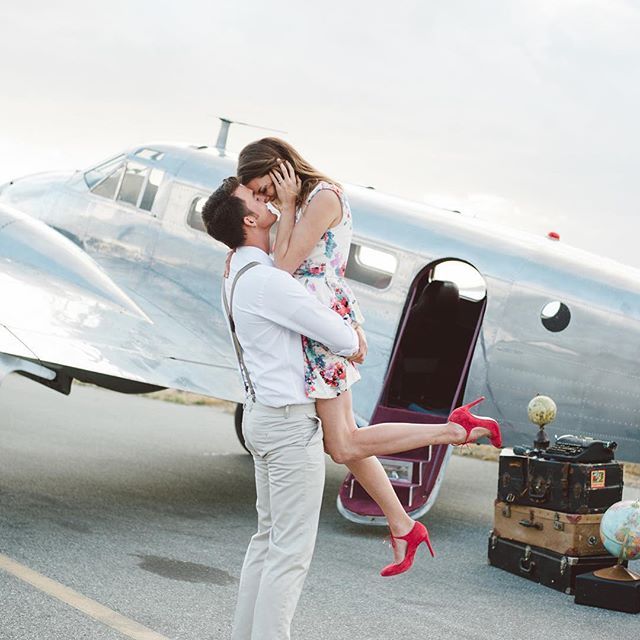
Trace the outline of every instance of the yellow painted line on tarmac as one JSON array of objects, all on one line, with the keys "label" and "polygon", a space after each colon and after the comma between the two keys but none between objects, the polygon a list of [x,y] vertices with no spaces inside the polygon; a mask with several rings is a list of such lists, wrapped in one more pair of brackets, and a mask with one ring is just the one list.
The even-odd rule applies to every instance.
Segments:
[{"label": "yellow painted line on tarmac", "polygon": [[82,612],[92,618],[116,630],[134,640],[170,640],[166,637],[106,607],[59,583],[36,572],[0,553],[0,569],[30,584],[41,591]]}]

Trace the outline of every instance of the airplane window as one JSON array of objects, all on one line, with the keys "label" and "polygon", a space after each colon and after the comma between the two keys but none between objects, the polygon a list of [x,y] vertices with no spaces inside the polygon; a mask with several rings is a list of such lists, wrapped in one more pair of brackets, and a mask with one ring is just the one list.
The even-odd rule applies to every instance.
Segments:
[{"label": "airplane window", "polygon": [[148,170],[146,166],[135,162],[128,162],[126,166],[126,171],[116,200],[131,204],[135,206],[137,205],[139,195]]},{"label": "airplane window", "polygon": [[187,224],[191,227],[195,229],[206,233],[206,229],[202,220],[202,210],[207,199],[206,197],[199,196],[192,201],[187,218]]},{"label": "airplane window", "polygon": [[90,190],[92,188],[105,178],[114,172],[123,162],[124,156],[120,155],[115,158],[108,160],[85,172],[84,177],[86,183]]},{"label": "airplane window", "polygon": [[569,325],[571,317],[570,311],[567,305],[558,301],[553,301],[546,304],[541,311],[541,320],[544,327],[551,332],[559,332],[565,329]]},{"label": "airplane window", "polygon": [[151,211],[156,194],[164,176],[164,172],[158,169],[151,169],[148,180],[139,206],[144,210]]},{"label": "airplane window", "polygon": [[444,260],[436,265],[431,280],[437,280],[454,282],[458,288],[460,297],[468,300],[477,301],[484,299],[486,295],[486,284],[483,277],[474,267],[467,263],[459,260]]},{"label": "airplane window", "polygon": [[160,160],[165,156],[164,152],[163,152],[148,148],[137,150],[134,155],[147,160]]},{"label": "airplane window", "polygon": [[106,198],[113,199],[115,195],[117,188],[124,171],[124,167],[121,167],[97,184],[92,190],[93,193]]},{"label": "airplane window", "polygon": [[385,251],[353,243],[350,248],[349,258],[346,269],[345,277],[380,289],[384,289],[388,287],[397,268],[398,262],[396,256]]}]

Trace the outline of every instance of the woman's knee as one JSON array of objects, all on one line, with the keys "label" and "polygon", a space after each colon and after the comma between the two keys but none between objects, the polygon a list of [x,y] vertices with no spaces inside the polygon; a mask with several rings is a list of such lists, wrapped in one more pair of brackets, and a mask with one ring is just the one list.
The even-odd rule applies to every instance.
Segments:
[{"label": "woman's knee", "polygon": [[328,452],[333,461],[338,464],[348,465],[350,463],[360,460],[363,456],[355,444],[348,441],[342,442],[336,446],[328,446]]},{"label": "woman's knee", "polygon": [[353,452],[347,443],[330,443],[325,442],[325,450],[330,456],[333,461],[338,464],[347,464],[353,460]]}]

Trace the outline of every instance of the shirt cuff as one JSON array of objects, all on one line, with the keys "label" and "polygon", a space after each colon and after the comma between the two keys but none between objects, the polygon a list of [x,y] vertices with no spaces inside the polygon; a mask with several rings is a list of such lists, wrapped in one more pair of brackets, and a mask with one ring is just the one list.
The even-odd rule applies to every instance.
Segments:
[{"label": "shirt cuff", "polygon": [[348,348],[338,352],[335,354],[344,357],[349,357],[356,354],[359,348],[359,339],[357,334],[349,322],[345,322],[353,334],[353,341],[352,346]]}]

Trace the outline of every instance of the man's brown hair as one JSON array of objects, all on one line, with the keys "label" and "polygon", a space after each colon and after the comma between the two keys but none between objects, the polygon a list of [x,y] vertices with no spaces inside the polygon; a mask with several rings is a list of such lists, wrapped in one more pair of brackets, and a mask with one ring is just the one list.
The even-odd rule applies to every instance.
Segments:
[{"label": "man's brown hair", "polygon": [[222,242],[232,249],[242,246],[246,240],[243,218],[249,213],[245,204],[239,197],[233,195],[240,184],[236,177],[229,177],[224,180],[219,188],[209,197],[202,210],[202,219],[207,233],[216,239]]}]

